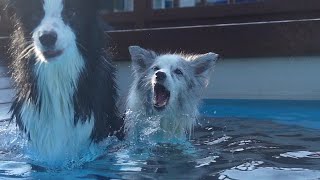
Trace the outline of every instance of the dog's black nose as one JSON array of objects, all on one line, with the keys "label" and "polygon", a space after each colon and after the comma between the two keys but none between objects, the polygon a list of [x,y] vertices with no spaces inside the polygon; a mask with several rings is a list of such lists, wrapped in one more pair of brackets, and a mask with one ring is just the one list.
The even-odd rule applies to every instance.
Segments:
[{"label": "dog's black nose", "polygon": [[47,31],[43,32],[40,36],[39,39],[42,45],[46,47],[50,47],[54,46],[57,40],[57,33],[53,31]]},{"label": "dog's black nose", "polygon": [[158,81],[162,81],[166,79],[166,74],[164,72],[160,71],[159,71],[157,72],[156,73],[156,80]]}]

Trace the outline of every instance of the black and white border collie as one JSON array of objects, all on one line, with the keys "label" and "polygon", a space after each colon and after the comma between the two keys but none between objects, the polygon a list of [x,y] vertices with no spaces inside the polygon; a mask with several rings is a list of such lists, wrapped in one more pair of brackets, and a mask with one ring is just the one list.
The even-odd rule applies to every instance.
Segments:
[{"label": "black and white border collie", "polygon": [[12,63],[12,76],[16,86],[16,95],[11,109],[12,113],[12,120],[16,120],[17,126],[27,134],[31,146],[34,150],[47,159],[55,160],[79,153],[94,144],[109,136],[114,135],[122,126],[123,122],[119,116],[116,105],[117,95],[117,88],[115,82],[115,69],[110,62],[109,58],[104,50],[105,37],[102,27],[102,22],[97,15],[98,9],[98,0],[7,0],[8,4],[7,9],[11,17],[14,28],[12,35],[11,51]]}]

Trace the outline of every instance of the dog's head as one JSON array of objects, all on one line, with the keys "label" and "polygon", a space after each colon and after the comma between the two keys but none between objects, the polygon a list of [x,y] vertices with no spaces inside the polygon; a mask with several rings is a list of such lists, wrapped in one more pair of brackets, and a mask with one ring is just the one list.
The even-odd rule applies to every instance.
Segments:
[{"label": "dog's head", "polygon": [[21,36],[16,38],[22,38],[26,40],[24,45],[27,51],[32,51],[36,56],[38,61],[47,62],[51,62],[69,59],[67,57],[84,48],[84,51],[88,51],[87,46],[85,44],[90,41],[86,34],[94,33],[92,28],[96,19],[97,11],[97,0],[90,1],[86,0],[6,0],[9,2],[8,8],[14,17],[15,23],[16,36]]},{"label": "dog's head", "polygon": [[137,46],[132,46],[128,48],[131,55],[135,78],[139,80],[138,84],[144,84],[139,87],[142,88],[148,86],[148,87],[144,89],[149,89],[151,96],[150,100],[154,109],[158,111],[161,111],[168,108],[171,109],[178,107],[182,108],[189,105],[184,103],[194,103],[189,100],[196,100],[200,99],[200,91],[207,86],[208,83],[209,73],[218,58],[218,55],[214,53],[210,53],[194,56],[187,56],[175,54],[170,54],[158,55],[152,51],[146,50]]}]

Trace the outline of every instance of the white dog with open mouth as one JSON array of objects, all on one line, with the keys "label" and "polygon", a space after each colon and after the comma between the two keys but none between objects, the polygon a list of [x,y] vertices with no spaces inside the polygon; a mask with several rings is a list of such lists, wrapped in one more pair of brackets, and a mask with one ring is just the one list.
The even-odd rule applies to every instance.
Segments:
[{"label": "white dog with open mouth", "polygon": [[[172,138],[185,139],[187,134],[191,134],[194,125],[195,125],[198,114],[198,105],[202,95],[204,88],[208,85],[210,72],[213,68],[215,63],[218,58],[217,54],[211,52],[206,54],[198,55],[166,54],[158,55],[153,51],[147,50],[137,46],[130,46],[129,50],[132,60],[132,67],[134,74],[134,81],[130,90],[127,102],[127,110],[125,124],[125,128],[127,132],[127,136],[132,137],[134,133],[139,135],[143,132],[150,132],[149,126],[152,124],[158,127],[163,132],[160,136],[161,140],[169,140]],[[156,119],[158,120],[156,124],[148,122]]]}]

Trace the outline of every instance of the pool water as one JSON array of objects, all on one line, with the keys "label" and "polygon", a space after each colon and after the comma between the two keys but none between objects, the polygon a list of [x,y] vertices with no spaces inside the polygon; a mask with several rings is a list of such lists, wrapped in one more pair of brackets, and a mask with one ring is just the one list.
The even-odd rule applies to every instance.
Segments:
[{"label": "pool water", "polygon": [[267,100],[221,100],[205,99],[200,109],[203,115],[207,117],[228,117],[243,118],[261,120],[273,120],[273,121],[290,125],[294,125],[303,126],[303,127],[320,129],[320,101],[301,101]]},{"label": "pool water", "polygon": [[[0,121],[0,179],[221,179],[225,180],[232,179],[256,180],[271,179],[291,180],[298,179],[320,179],[320,102],[284,101],[252,101],[230,100],[205,100],[200,109],[202,116],[199,120],[199,126],[195,127],[194,134],[189,143],[179,144],[164,144],[152,145],[140,143],[132,144],[114,141],[108,143],[106,153],[94,161],[81,163],[80,165],[61,168],[50,168],[41,163],[32,160],[26,154],[26,141],[21,138],[14,124],[10,124],[6,121]],[[6,116],[4,112],[0,112],[0,117]]]}]

